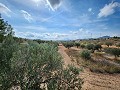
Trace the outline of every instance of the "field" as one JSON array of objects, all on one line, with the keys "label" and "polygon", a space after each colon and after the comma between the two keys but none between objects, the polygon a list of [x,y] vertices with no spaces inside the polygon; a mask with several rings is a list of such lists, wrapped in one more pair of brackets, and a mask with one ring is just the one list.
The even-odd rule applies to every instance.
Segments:
[{"label": "field", "polygon": [[[11,25],[9,25],[7,21],[5,21],[0,15],[0,90],[120,90],[120,37],[114,36],[115,37],[103,38],[92,38],[88,39],[68,40],[53,40],[29,39],[16,37],[14,34],[15,33]],[[45,36],[47,37],[52,36],[57,37],[55,38],[62,36],[62,37],[69,36],[65,34],[59,35],[58,33],[54,33],[51,35],[48,33],[44,33],[43,37]],[[82,28],[78,32],[70,32],[70,36],[72,33],[75,35],[79,32],[83,32]],[[1,6],[5,8],[9,11],[7,7],[0,3]],[[26,13],[30,17],[28,13],[23,10],[21,10],[22,13]],[[54,17],[51,17],[46,20],[48,20]],[[55,1],[57,0],[53,0],[53,2]],[[31,35],[29,36],[33,36],[35,35]],[[38,37],[38,34],[34,34],[37,35]],[[89,10],[90,11],[93,9]],[[91,35],[92,37],[92,32]]]},{"label": "field", "polygon": [[[93,53],[91,53],[91,58],[90,60],[86,60],[80,57],[80,52],[82,52],[82,51],[87,48],[84,48],[84,49],[80,47],[76,48],[78,47],[74,46],[68,49],[61,45],[59,47],[59,52],[61,53],[64,58],[63,57],[65,64],[65,65],[72,64],[77,67],[79,67],[83,68],[83,72],[81,73],[80,73],[79,77],[83,79],[84,82],[82,86],[82,90],[119,90],[120,86],[120,73],[119,75],[120,71],[120,65],[119,63],[120,59],[118,56],[116,61],[115,56],[112,55],[104,52],[101,49],[100,53],[99,51],[97,51]],[[80,41],[80,43],[84,43],[84,42],[88,43],[92,43],[96,41],[88,40],[86,41]],[[104,45],[102,45],[103,50],[104,49],[109,47],[108,46]],[[110,48],[119,48],[114,45],[112,46],[110,46]],[[105,42],[112,41],[108,39],[103,42]],[[101,41],[103,41],[102,39]]]}]

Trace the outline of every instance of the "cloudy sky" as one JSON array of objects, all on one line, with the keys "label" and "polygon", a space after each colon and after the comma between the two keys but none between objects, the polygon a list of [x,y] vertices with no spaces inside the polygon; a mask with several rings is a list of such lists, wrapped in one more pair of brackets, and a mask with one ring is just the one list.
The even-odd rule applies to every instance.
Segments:
[{"label": "cloudy sky", "polygon": [[106,35],[115,36],[120,36],[120,0],[0,0],[0,14],[1,12],[3,18],[7,21],[13,26],[15,33],[16,36],[21,37],[32,39],[36,39],[53,40],[68,40],[73,39],[94,38]]}]

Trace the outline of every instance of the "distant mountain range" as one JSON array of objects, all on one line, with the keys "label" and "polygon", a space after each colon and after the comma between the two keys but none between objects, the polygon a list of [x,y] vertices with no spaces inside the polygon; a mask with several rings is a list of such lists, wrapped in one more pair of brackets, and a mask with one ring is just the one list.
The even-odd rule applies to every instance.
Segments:
[{"label": "distant mountain range", "polygon": [[110,36],[101,36],[103,37],[98,37],[102,39],[111,38]]}]

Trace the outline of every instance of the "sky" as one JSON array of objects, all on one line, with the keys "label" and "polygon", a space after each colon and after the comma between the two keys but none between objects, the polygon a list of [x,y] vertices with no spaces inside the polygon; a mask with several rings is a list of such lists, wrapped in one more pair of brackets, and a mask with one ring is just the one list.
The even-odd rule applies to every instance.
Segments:
[{"label": "sky", "polygon": [[24,38],[33,39],[52,40],[73,40],[78,39],[97,38],[103,36],[120,36],[120,0],[0,0],[0,14],[1,12],[3,18],[14,28],[15,36]]}]

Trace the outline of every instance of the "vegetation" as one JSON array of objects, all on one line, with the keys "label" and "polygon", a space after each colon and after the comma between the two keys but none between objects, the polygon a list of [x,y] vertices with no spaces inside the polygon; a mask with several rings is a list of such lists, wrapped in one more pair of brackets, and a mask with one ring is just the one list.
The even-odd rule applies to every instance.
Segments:
[{"label": "vegetation", "polygon": [[82,49],[86,47],[84,46],[86,45],[82,44],[80,46]]},{"label": "vegetation", "polygon": [[75,43],[75,47],[76,45],[78,49],[79,45],[80,47],[80,43]]},{"label": "vegetation", "polygon": [[25,41],[21,43],[21,39],[14,38],[12,33],[12,29],[10,25],[7,24],[8,26],[7,28],[3,28],[1,27],[6,27],[6,24],[1,18],[1,21],[3,21],[4,26],[0,26],[1,35],[2,35],[6,37],[1,41],[0,46],[0,90],[10,90],[11,88],[20,87],[21,90],[46,90],[44,89],[53,90],[75,90],[76,88],[79,90],[81,89],[82,80],[78,77],[81,70],[72,66],[68,66],[67,68],[63,68],[63,63],[60,55],[59,55],[57,46],[58,44],[54,42],[47,42],[41,43],[39,44],[38,42],[30,40],[23,40]]},{"label": "vegetation", "polygon": [[120,43],[117,43],[116,46],[119,47],[120,47]]},{"label": "vegetation", "polygon": [[70,48],[74,46],[74,43],[72,42],[63,42],[63,45],[67,48],[69,49]]},{"label": "vegetation", "polygon": [[105,42],[105,45],[109,46],[108,47],[113,45],[113,43],[111,42]]},{"label": "vegetation", "polygon": [[11,27],[12,26],[7,23],[9,22],[5,22],[3,18],[1,17],[1,13],[0,16],[0,44],[2,42],[5,37],[3,36],[12,35],[14,34],[12,30],[14,29]]},{"label": "vegetation", "polygon": [[73,50],[69,50],[68,52],[67,50],[67,54],[73,58],[75,58],[79,66],[80,65],[81,65],[88,68],[93,72],[102,73],[110,73],[111,74],[116,73],[120,73],[120,67],[113,64],[111,64],[105,60],[101,60],[103,59],[99,60],[93,59],[93,55],[91,58],[92,59],[87,60],[81,59],[80,55],[79,55],[78,51]]},{"label": "vegetation", "polygon": [[118,48],[107,48],[105,49],[106,53],[107,53],[111,54],[115,56],[115,58],[119,57],[120,53],[120,49]]},{"label": "vegetation", "polygon": [[101,50],[102,46],[100,44],[96,44],[95,46],[94,44],[94,50]]},{"label": "vegetation", "polygon": [[94,44],[87,44],[86,47],[88,50],[94,50]]},{"label": "vegetation", "polygon": [[87,50],[83,50],[80,54],[80,55],[83,59],[87,60],[91,58],[90,52]]}]

